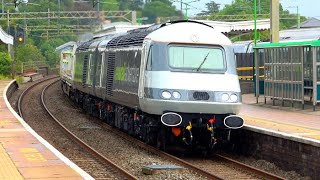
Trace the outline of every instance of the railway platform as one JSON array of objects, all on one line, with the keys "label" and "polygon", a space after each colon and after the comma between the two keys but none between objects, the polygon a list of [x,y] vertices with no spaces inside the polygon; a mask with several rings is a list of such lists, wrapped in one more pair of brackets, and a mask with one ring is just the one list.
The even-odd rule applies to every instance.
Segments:
[{"label": "railway platform", "polygon": [[256,97],[252,94],[243,94],[242,97],[243,105],[240,111],[240,116],[244,118],[245,122],[245,128],[265,133],[276,135],[289,139],[302,142],[309,144],[320,144],[320,107],[318,104],[315,111],[313,111],[313,106],[306,104],[304,109],[302,109],[302,105],[298,103],[294,103],[292,108],[292,103],[285,102],[283,107],[280,101],[273,107],[272,100],[268,99],[265,104],[263,95],[259,97],[259,103],[256,103]]},{"label": "railway platform", "polygon": [[0,163],[0,179],[58,179],[56,178],[65,179],[92,179],[90,175],[89,175],[64,156],[47,142],[33,131],[11,107],[6,96],[8,87],[14,81],[4,80],[0,80]]}]

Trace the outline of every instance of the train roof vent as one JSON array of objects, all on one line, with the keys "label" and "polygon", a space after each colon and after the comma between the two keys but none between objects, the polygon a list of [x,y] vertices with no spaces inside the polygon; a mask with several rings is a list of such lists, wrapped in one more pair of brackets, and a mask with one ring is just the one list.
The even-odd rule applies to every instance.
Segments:
[{"label": "train roof vent", "polygon": [[136,46],[140,46],[143,42],[144,38],[150,33],[153,31],[147,31],[145,30],[146,29],[135,32],[136,31],[131,31],[131,33],[114,38],[109,42],[107,46],[110,47],[121,47]]},{"label": "train roof vent", "polygon": [[88,50],[90,45],[92,44],[93,40],[91,40],[86,42],[85,42],[78,46],[77,51],[84,51]]}]

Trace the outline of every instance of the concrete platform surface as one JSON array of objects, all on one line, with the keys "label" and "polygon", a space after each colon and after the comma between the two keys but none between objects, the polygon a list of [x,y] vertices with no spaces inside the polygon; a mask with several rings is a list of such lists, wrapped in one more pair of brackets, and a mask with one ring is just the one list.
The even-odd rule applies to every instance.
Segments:
[{"label": "concrete platform surface", "polygon": [[69,160],[38,135],[21,119],[11,107],[7,99],[6,92],[8,85],[13,81],[5,81],[1,80],[0,83],[0,179],[70,179],[74,180],[79,179],[93,179],[93,178]]},{"label": "concrete platform surface", "polygon": [[294,107],[291,108],[292,104],[287,102],[282,107],[281,102],[276,102],[276,106],[272,106],[272,99],[267,99],[266,105],[264,102],[264,97],[259,97],[258,105],[256,102],[256,97],[252,94],[243,94],[242,97],[243,105],[240,111],[239,115],[245,119],[245,126],[249,126],[266,129],[275,132],[284,133],[290,136],[305,138],[316,141],[320,140],[320,108],[319,104],[316,108],[316,111],[314,111],[311,105],[306,104],[304,111],[302,108],[301,103],[294,103]]}]

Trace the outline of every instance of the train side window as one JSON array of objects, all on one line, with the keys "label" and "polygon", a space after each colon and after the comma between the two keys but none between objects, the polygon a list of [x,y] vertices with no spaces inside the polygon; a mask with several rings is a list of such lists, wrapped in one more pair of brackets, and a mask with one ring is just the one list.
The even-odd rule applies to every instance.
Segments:
[{"label": "train side window", "polygon": [[147,64],[146,70],[151,71],[152,69],[152,47],[154,46],[150,46],[148,53]]},{"label": "train side window", "polygon": [[92,64],[93,66],[92,59],[92,54],[90,54],[89,56],[88,71],[87,75],[88,73],[87,84],[92,85],[92,80],[91,82],[92,76],[91,78],[92,68]]},{"label": "train side window", "polygon": [[101,87],[101,79],[100,81],[101,75],[101,61],[102,59],[97,58],[97,62],[95,63],[97,63],[97,67],[95,77],[96,75],[96,79],[95,84],[96,82],[95,86],[97,87]]},{"label": "train side window", "polygon": [[101,62],[100,66],[101,64],[100,75],[100,87],[102,87],[102,84],[103,80],[102,82],[104,74],[105,73],[104,66],[105,53],[103,52],[101,55]]}]

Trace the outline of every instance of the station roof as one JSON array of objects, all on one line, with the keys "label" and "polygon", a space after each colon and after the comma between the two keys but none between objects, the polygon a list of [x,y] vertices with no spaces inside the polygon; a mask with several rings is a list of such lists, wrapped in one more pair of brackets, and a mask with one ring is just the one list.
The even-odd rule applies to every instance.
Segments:
[{"label": "station roof", "polygon": [[[217,30],[223,33],[242,32],[254,31],[254,21],[246,21],[230,22],[218,21],[200,20],[196,20],[207,24],[213,27]],[[269,30],[270,28],[270,19],[266,19],[262,20],[257,20],[257,30],[261,31],[264,30]]]},{"label": "station roof", "polygon": [[319,40],[320,38],[320,26],[317,28],[306,28],[294,29],[284,30],[280,31],[280,41],[293,41],[302,40],[306,41],[311,40]]},{"label": "station roof", "polygon": [[5,32],[0,26],[0,43],[3,44],[8,44],[13,45],[13,37]]},{"label": "station roof", "polygon": [[308,19],[307,20],[302,23],[301,22],[300,28],[312,28],[319,27],[320,29],[320,18],[314,17]]},{"label": "station roof", "polygon": [[[220,21],[200,20],[193,20],[196,21],[201,22],[207,24],[211,26],[215,29],[225,34],[232,33],[238,33],[252,31],[254,30],[254,21],[248,21],[230,22]],[[129,23],[119,22],[121,23],[112,23],[108,25],[103,27],[103,30],[101,30],[95,33],[94,37],[97,37],[109,34],[126,32],[133,29],[148,27],[152,25],[153,24],[145,25],[132,25]],[[262,20],[257,20],[257,30],[269,30],[270,28],[270,19],[266,19]]]}]

